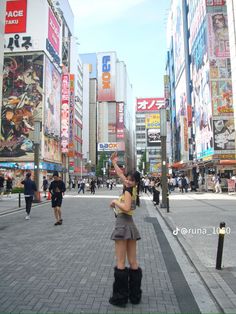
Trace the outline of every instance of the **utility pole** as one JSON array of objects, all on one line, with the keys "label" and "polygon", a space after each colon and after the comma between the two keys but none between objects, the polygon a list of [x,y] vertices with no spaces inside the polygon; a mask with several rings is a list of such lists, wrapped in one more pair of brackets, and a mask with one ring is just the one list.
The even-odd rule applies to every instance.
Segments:
[{"label": "utility pole", "polygon": [[163,107],[160,110],[160,119],[161,127],[160,125],[161,145],[161,164],[162,174],[161,179],[162,191],[162,195],[161,208],[167,208],[167,212],[169,211],[169,207],[167,203],[168,191],[167,172],[167,166],[166,162],[167,158],[166,147],[167,127],[167,114],[166,109],[167,108]]}]

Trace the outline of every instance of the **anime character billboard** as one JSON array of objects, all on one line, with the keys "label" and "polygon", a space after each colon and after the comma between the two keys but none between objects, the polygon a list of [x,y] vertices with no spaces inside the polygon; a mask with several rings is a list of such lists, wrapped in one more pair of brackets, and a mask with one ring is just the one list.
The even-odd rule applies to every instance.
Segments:
[{"label": "anime character billboard", "polygon": [[224,153],[222,154],[229,153],[234,153],[235,151],[235,129],[234,120],[232,119],[218,119],[213,121],[214,141],[214,153]]},{"label": "anime character billboard", "polygon": [[35,53],[37,54],[10,56],[6,56],[4,59],[3,82],[3,99],[1,111],[0,151],[0,159],[4,158],[6,161],[6,157],[21,160],[33,160],[33,142],[34,118],[41,119],[42,117],[43,85],[43,67],[44,55]]},{"label": "anime character billboard", "polygon": [[61,77],[59,73],[56,69],[54,65],[46,57],[45,68],[45,88],[46,86],[45,95],[45,104],[44,117],[45,135],[47,135],[56,138],[60,138],[60,104],[61,98],[60,100],[61,90]]}]

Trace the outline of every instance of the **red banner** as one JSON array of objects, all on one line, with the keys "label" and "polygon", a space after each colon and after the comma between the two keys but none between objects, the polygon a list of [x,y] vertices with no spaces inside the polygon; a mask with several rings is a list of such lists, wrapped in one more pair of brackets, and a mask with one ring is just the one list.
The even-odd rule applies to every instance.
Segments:
[{"label": "red banner", "polygon": [[49,7],[48,25],[48,39],[51,44],[55,50],[57,54],[59,54],[60,40],[60,26],[55,17],[51,9]]},{"label": "red banner", "polygon": [[13,1],[7,1],[6,6],[5,30],[5,33],[22,33],[26,32],[27,9],[27,0],[15,0]]},{"label": "red banner", "polygon": [[153,111],[157,111],[161,108],[165,106],[165,102],[164,98],[141,98],[137,99],[137,109],[136,107],[137,112],[141,112],[146,111],[146,112]]}]

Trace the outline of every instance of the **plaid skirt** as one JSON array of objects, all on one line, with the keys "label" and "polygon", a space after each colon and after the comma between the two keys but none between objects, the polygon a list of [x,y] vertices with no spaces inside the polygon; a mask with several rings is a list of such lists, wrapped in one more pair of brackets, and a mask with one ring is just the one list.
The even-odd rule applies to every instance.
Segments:
[{"label": "plaid skirt", "polygon": [[133,218],[131,215],[127,215],[127,214],[122,213],[117,215],[116,221],[115,228],[111,236],[111,240],[137,240],[141,239],[139,232],[133,220]]}]

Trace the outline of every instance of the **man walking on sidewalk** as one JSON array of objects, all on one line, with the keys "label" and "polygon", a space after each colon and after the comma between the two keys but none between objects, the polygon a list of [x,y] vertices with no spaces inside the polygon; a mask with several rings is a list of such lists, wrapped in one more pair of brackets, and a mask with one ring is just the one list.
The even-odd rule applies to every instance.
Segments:
[{"label": "man walking on sidewalk", "polygon": [[61,207],[63,196],[63,195],[66,190],[65,184],[64,183],[59,177],[58,171],[54,171],[53,176],[54,180],[51,183],[49,187],[49,192],[51,193],[52,197],[51,196],[52,208],[54,209],[54,213],[56,221],[55,226],[60,225],[62,225]]},{"label": "man walking on sidewalk", "polygon": [[24,185],[24,192],[26,207],[26,215],[25,219],[28,220],[30,219],[30,213],[32,205],[32,201],[33,201],[34,194],[37,190],[37,188],[35,182],[31,180],[31,173],[27,173],[26,176],[26,178],[20,183]]}]

